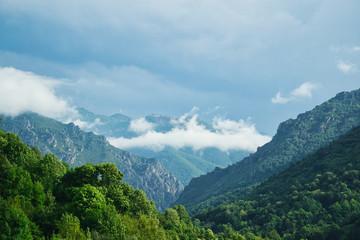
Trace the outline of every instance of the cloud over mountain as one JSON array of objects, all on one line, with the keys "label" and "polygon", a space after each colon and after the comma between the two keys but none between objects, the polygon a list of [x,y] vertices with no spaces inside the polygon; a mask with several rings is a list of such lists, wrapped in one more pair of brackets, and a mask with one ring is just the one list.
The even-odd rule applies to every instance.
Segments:
[{"label": "cloud over mountain", "polygon": [[237,121],[227,120],[229,119],[214,118],[211,129],[208,128],[200,123],[197,114],[185,114],[177,120],[173,120],[174,128],[165,133],[155,131],[151,128],[147,128],[149,123],[142,119],[138,119],[137,124],[138,129],[140,124],[144,124],[144,129],[149,129],[139,136],[129,139],[121,137],[122,138],[108,138],[109,142],[116,147],[124,149],[136,148],[137,147],[146,148],[157,151],[160,151],[166,147],[172,147],[176,149],[187,147],[197,150],[209,147],[214,147],[223,151],[236,150],[244,150],[254,152],[260,146],[271,140],[271,137],[265,135],[261,135],[256,129],[254,124],[241,120]]},{"label": "cloud over mountain", "polygon": [[35,112],[48,117],[57,118],[69,115],[76,114],[76,110],[67,103],[67,101],[57,96],[54,91],[54,87],[60,83],[54,79],[40,76],[30,72],[21,71],[10,67],[0,68],[0,113],[13,116],[29,111]]}]

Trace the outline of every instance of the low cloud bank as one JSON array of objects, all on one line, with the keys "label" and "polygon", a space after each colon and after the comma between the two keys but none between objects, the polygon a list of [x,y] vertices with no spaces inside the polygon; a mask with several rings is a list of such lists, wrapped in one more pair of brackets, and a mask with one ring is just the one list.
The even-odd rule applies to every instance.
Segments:
[{"label": "low cloud bank", "polygon": [[[173,120],[174,128],[166,133],[157,132],[150,128],[140,136],[129,139],[121,137],[122,138],[108,138],[109,141],[113,146],[124,149],[139,148],[137,147],[145,148],[157,151],[160,151],[166,147],[172,147],[176,149],[180,149],[185,147],[189,147],[195,150],[198,150],[209,147],[214,147],[223,151],[236,150],[243,150],[252,152],[256,151],[257,147],[261,146],[271,140],[271,136],[262,135],[258,132],[253,124],[242,120],[236,121],[218,118],[214,118],[212,125],[212,129],[208,129],[198,121],[198,115],[185,114],[177,120]],[[143,123],[145,127],[149,126],[145,119],[141,119],[137,123]]]},{"label": "low cloud bank", "polygon": [[64,100],[55,95],[54,88],[59,82],[53,79],[37,75],[33,73],[22,71],[10,67],[0,68],[0,113],[11,116],[15,116],[28,111],[35,112],[48,117],[55,118],[60,118],[69,115],[76,114],[76,110],[68,105],[68,103]]}]

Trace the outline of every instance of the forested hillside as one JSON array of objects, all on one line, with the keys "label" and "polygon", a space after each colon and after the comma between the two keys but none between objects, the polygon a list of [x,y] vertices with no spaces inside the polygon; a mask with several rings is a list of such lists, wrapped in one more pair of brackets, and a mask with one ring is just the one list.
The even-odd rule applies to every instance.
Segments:
[{"label": "forested hillside", "polygon": [[175,201],[177,197],[183,189],[183,185],[172,173],[168,172],[158,160],[151,158],[145,158],[133,155],[132,153],[118,149],[109,144],[104,136],[96,135],[93,133],[83,131],[72,123],[64,124],[58,121],[33,113],[25,113],[15,117],[4,117],[1,128],[7,131],[18,134],[24,142],[30,146],[34,146],[44,153],[50,153],[54,154],[61,160],[73,167],[89,163],[97,164],[110,162],[114,163],[125,175],[124,180],[130,184],[135,188],[142,189],[150,199],[154,201],[159,209],[163,210],[168,207]]},{"label": "forested hillside", "polygon": [[164,239],[215,239],[212,231],[194,226],[183,206],[178,206],[168,209],[163,214],[157,211],[153,202],[149,201],[143,191],[135,189],[130,185],[122,181],[123,175],[113,163],[100,164],[96,165],[88,164],[70,169],[68,164],[60,161],[52,154],[42,155],[39,150],[29,147],[20,141],[19,137],[12,133],[6,133],[0,130],[0,239],[20,239],[24,240],[37,239],[87,239],[152,239],[157,240]]},{"label": "forested hillside", "polygon": [[346,92],[340,93],[330,100],[316,107],[312,110],[299,115],[296,119],[290,119],[280,124],[276,134],[270,142],[259,148],[256,153],[233,165],[224,169],[217,168],[212,172],[206,175],[193,179],[180,196],[176,203],[185,205],[190,213],[198,213],[207,208],[212,206],[216,206],[230,200],[235,200],[247,193],[257,185],[264,181],[274,174],[286,168],[290,163],[295,162],[312,153],[321,147],[329,143],[353,128],[360,125],[360,90],[356,90],[351,92]]},{"label": "forested hillside", "polygon": [[341,138],[304,159],[293,164],[289,168],[255,188],[252,192],[237,200],[205,211],[196,216],[205,226],[210,227],[216,232],[220,232],[223,239],[229,239],[239,233],[244,235],[254,233],[274,239],[315,239],[359,239],[360,233],[360,127],[357,127]]}]

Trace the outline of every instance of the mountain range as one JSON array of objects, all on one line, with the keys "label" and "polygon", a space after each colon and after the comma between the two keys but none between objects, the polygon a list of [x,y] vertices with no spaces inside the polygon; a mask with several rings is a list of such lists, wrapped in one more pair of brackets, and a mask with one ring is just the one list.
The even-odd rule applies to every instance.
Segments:
[{"label": "mountain range", "polygon": [[30,146],[34,146],[44,153],[53,153],[61,160],[73,167],[91,163],[96,164],[109,162],[116,163],[117,167],[125,174],[124,180],[136,188],[142,189],[146,193],[150,200],[154,201],[159,209],[163,210],[176,200],[177,197],[183,189],[183,185],[172,173],[168,172],[160,162],[153,158],[146,158],[137,156],[129,152],[118,149],[109,144],[104,136],[98,135],[91,132],[85,132],[72,123],[64,124],[58,121],[33,113],[25,113],[15,117],[4,117],[2,123],[1,128],[8,132],[13,132],[20,136],[21,140]]},{"label": "mountain range", "polygon": [[[124,149],[139,156],[158,159],[164,166],[169,171],[175,175],[179,179],[183,185],[187,185],[192,178],[208,173],[218,167],[224,168],[240,160],[250,153],[244,150],[233,150],[225,152],[213,147],[209,147],[199,150],[194,150],[189,147],[177,149],[170,147],[165,147],[159,150],[139,146],[141,147],[133,147]],[[105,136],[109,138],[124,138],[129,139],[137,137],[145,132],[137,132],[131,128],[131,123],[137,120],[122,114],[116,114],[111,116],[107,116],[93,113],[83,108],[77,108],[78,115],[72,121],[85,131],[91,131]],[[142,120],[153,127],[151,130],[160,133],[167,133],[176,127],[180,119],[160,114],[153,114],[144,117]],[[198,124],[203,126],[210,131],[215,131],[211,124],[201,120],[197,120]]]},{"label": "mountain range", "polygon": [[353,128],[360,125],[360,90],[356,90],[351,92],[343,92],[338,94],[333,98],[316,107],[312,110],[298,115],[297,119],[290,119],[280,124],[276,134],[271,141],[258,149],[257,152],[230,166],[224,169],[217,168],[210,173],[191,180],[190,184],[183,191],[176,202],[185,206],[191,214],[198,213],[205,209],[219,205],[225,202],[235,200],[247,193],[256,186],[273,175],[283,170],[292,163],[301,159],[314,152],[321,147],[329,143]]}]

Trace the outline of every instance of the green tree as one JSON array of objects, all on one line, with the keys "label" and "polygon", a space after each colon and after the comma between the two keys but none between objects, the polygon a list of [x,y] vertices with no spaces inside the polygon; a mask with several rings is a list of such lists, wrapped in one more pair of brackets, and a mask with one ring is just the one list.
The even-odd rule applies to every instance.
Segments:
[{"label": "green tree", "polygon": [[21,239],[28,240],[33,239],[31,232],[31,222],[23,211],[19,208],[0,198],[0,239]]},{"label": "green tree", "polygon": [[51,154],[46,154],[44,158],[39,162],[38,169],[38,177],[40,181],[45,188],[46,190],[53,189],[55,184],[59,183],[61,178],[65,175],[66,171],[66,168],[62,162],[57,159],[55,155]]},{"label": "green tree", "polygon": [[178,227],[180,224],[180,218],[177,211],[175,209],[169,208],[165,210],[166,226],[167,229],[172,229]]},{"label": "green tree", "polygon": [[88,227],[92,229],[98,229],[99,225],[99,221],[101,217],[102,212],[106,205],[106,201],[104,195],[95,187],[87,184],[80,188],[76,187],[72,189],[73,199],[70,205],[70,211],[74,213],[77,217],[78,216],[84,229]]},{"label": "green tree", "polygon": [[119,215],[116,212],[116,208],[112,205],[107,205],[103,210],[101,214],[101,218],[99,222],[99,228],[98,228],[100,232],[107,235],[107,239],[111,239],[118,240],[124,239],[125,233],[125,227],[122,222]]},{"label": "green tree", "polygon": [[215,236],[212,230],[211,229],[207,229],[205,233],[205,240],[211,240],[215,239]]},{"label": "green tree", "polygon": [[72,215],[68,213],[64,213],[61,218],[59,222],[58,221],[57,226],[59,230],[59,236],[64,239],[71,240],[85,240],[86,238],[84,233],[80,226],[80,221],[77,217]]},{"label": "green tree", "polygon": [[97,175],[99,185],[108,187],[115,186],[121,183],[121,181],[123,177],[123,173],[117,169],[116,164],[114,163],[107,163],[103,164],[100,164],[96,165]]}]

